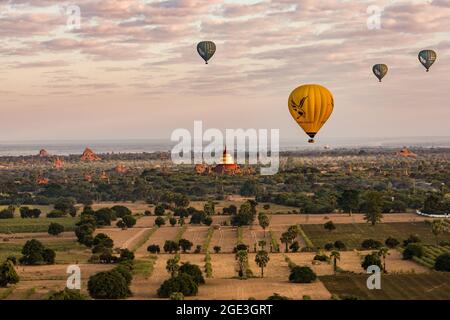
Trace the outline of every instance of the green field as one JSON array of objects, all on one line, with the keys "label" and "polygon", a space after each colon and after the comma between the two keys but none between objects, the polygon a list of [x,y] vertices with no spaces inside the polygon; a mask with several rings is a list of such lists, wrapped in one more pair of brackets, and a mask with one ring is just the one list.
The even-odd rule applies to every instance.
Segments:
[{"label": "green field", "polygon": [[[339,240],[343,241],[346,245],[348,249],[360,249],[362,240],[371,238],[383,242],[390,236],[395,238],[401,242],[413,234],[418,235],[424,244],[436,244],[436,237],[432,234],[430,226],[424,222],[397,222],[395,223],[381,223],[374,226],[367,224],[335,224],[336,229],[330,232],[321,225],[309,225],[305,224],[301,226],[308,238],[313,242],[314,246],[322,247],[327,243]],[[450,240],[450,233],[439,235],[439,240]]]},{"label": "green field", "polygon": [[425,246],[424,247],[424,254],[425,255],[420,258],[416,257],[413,257],[413,260],[425,266],[430,268],[434,268],[435,261],[438,256],[445,253],[450,253],[450,246],[443,246],[427,245]]},{"label": "green field", "polygon": [[401,274],[383,275],[381,279],[381,290],[370,290],[366,287],[367,275],[342,274],[334,276],[321,276],[320,279],[331,293],[340,297],[347,296],[359,297],[359,299],[382,300],[450,300],[450,273],[433,272],[424,274]]},{"label": "green field", "polygon": [[79,221],[79,217],[74,218],[72,217],[54,218],[38,217],[40,218],[24,218],[17,217],[10,219],[0,219],[0,233],[26,233],[43,232],[47,232],[49,224],[53,222],[63,225],[65,227],[65,231],[74,231],[75,227],[75,224]]},{"label": "green field", "polygon": [[[86,262],[91,255],[90,250],[84,246],[80,245],[78,242],[67,240],[62,240],[58,242],[50,241],[52,242],[41,241],[46,247],[56,251],[56,263],[73,263],[78,260],[80,262]],[[22,244],[8,243],[0,243],[0,262],[5,260],[9,256],[21,257]]]}]

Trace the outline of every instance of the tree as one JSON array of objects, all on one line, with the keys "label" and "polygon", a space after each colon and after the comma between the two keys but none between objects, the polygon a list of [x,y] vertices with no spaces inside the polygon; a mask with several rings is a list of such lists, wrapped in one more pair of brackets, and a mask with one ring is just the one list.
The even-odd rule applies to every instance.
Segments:
[{"label": "tree", "polygon": [[343,192],[337,200],[338,206],[345,212],[350,214],[351,216],[352,212],[353,212],[358,210],[360,199],[359,201],[360,196],[360,192],[357,190],[344,190]]},{"label": "tree", "polygon": [[177,219],[173,217],[172,216],[169,220],[169,222],[172,227],[176,225],[177,221]]},{"label": "tree", "polygon": [[337,261],[341,260],[340,259],[340,252],[338,251],[333,250],[330,254],[330,258],[333,260],[333,269],[336,274],[337,268]]},{"label": "tree", "polygon": [[380,193],[375,191],[367,192],[361,205],[361,210],[365,215],[365,220],[371,223],[373,227],[376,223],[380,222],[383,216],[381,212],[382,212],[382,205],[383,201]]},{"label": "tree", "polygon": [[439,220],[435,220],[431,221],[430,226],[431,224],[431,230],[434,235],[435,235],[437,244],[439,243],[438,238],[440,234],[444,232],[446,228],[445,227],[444,220],[440,219]]},{"label": "tree", "polygon": [[115,216],[115,212],[109,208],[102,208],[94,212],[94,217],[98,226],[109,226],[111,225],[111,221],[113,220]]},{"label": "tree", "polygon": [[389,249],[390,248],[384,247],[383,247],[379,249],[378,254],[382,259],[383,265],[382,263],[382,268],[385,273],[387,272],[386,265],[386,258],[389,254],[390,256]]},{"label": "tree", "polygon": [[450,253],[448,252],[438,256],[435,261],[434,268],[435,270],[439,271],[450,272]]},{"label": "tree", "polygon": [[15,284],[19,282],[20,279],[14,267],[14,265],[12,261],[8,260],[1,264],[0,267],[0,287],[6,287],[11,284]]},{"label": "tree", "polygon": [[178,255],[175,255],[175,257],[167,260],[166,264],[166,268],[167,272],[172,276],[170,277],[175,277],[178,273],[179,267],[180,269],[179,262],[180,259]]},{"label": "tree", "polygon": [[325,229],[331,232],[332,231],[336,229],[336,227],[332,221],[329,221],[325,223],[324,226]]},{"label": "tree", "polygon": [[126,216],[123,216],[122,220],[125,224],[127,228],[131,228],[136,224],[136,220],[133,216],[129,215],[124,215]]},{"label": "tree", "polygon": [[337,249],[338,250],[345,250],[346,248],[346,247],[345,243],[340,240],[336,240],[333,245],[333,247]]},{"label": "tree", "polygon": [[191,249],[193,245],[194,244],[190,241],[186,239],[180,239],[178,243],[180,248],[182,249],[183,253],[187,253],[185,252],[191,250]]},{"label": "tree", "polygon": [[190,275],[184,273],[179,275],[175,277],[171,277],[171,278],[163,282],[160,287],[157,291],[157,295],[161,298],[168,298],[174,293],[181,293],[185,296],[195,296],[198,291],[198,286],[195,282]]},{"label": "tree", "polygon": [[265,240],[261,240],[259,241],[258,242],[258,246],[259,246],[261,250],[265,250],[265,247],[267,244]]},{"label": "tree", "polygon": [[7,207],[9,208],[4,209],[0,211],[0,219],[10,219],[14,218],[15,207],[11,205]]},{"label": "tree", "polygon": [[48,228],[48,234],[56,236],[64,232],[64,226],[60,224],[56,223],[51,223]]},{"label": "tree", "polygon": [[189,206],[189,199],[186,195],[182,194],[175,194],[173,198],[173,200],[174,204],[178,207],[182,207],[185,208]]},{"label": "tree", "polygon": [[154,244],[147,246],[147,251],[151,253],[156,254],[160,253],[160,246],[155,244]]},{"label": "tree", "polygon": [[300,250],[300,246],[298,241],[294,241],[289,247],[289,250],[290,248],[292,252],[298,252]]},{"label": "tree", "polygon": [[398,240],[392,237],[388,237],[385,241],[385,244],[388,248],[392,249],[398,246],[401,243]]},{"label": "tree", "polygon": [[248,259],[248,254],[247,250],[240,250],[236,252],[235,256],[235,260],[237,261],[239,277],[242,278],[246,278],[247,273]]},{"label": "tree", "polygon": [[221,247],[219,246],[214,246],[214,248],[213,249],[216,254],[220,253],[221,249]]},{"label": "tree", "polygon": [[203,222],[205,225],[210,226],[212,224],[213,220],[211,216],[206,216]]},{"label": "tree", "polygon": [[261,278],[265,277],[264,276],[264,269],[267,265],[270,259],[269,255],[266,251],[262,250],[261,250],[259,251],[258,251],[255,257],[255,261],[257,265],[261,268]]},{"label": "tree", "polygon": [[310,283],[316,280],[317,276],[311,268],[306,266],[294,266],[291,270],[289,277],[289,281],[295,283]]},{"label": "tree", "polygon": [[22,252],[23,256],[19,260],[21,264],[28,265],[53,264],[55,257],[55,253],[53,250],[45,248],[43,244],[39,241],[35,239],[30,239],[32,240],[27,241],[23,247]]},{"label": "tree", "polygon": [[120,262],[129,261],[133,261],[135,257],[134,253],[128,249],[126,248],[122,249],[120,249],[120,255],[119,260]]},{"label": "tree", "polygon": [[88,291],[91,297],[95,299],[122,299],[128,297],[131,293],[127,281],[120,272],[114,270],[110,271],[100,272],[90,277],[88,283]]},{"label": "tree", "polygon": [[165,219],[159,216],[155,219],[155,223],[154,221],[155,225],[157,225],[158,227],[162,227],[160,226],[165,225]]},{"label": "tree", "polygon": [[165,208],[164,205],[161,204],[156,206],[154,211],[156,216],[163,216],[165,212]]},{"label": "tree", "polygon": [[361,265],[365,271],[367,268],[373,265],[375,265],[379,267],[381,269],[383,269],[382,263],[379,256],[378,252],[374,252],[365,256]]},{"label": "tree", "polygon": [[382,243],[379,241],[372,239],[366,239],[361,243],[361,247],[364,249],[378,249],[382,247]]},{"label": "tree", "polygon": [[177,242],[170,240],[166,240],[163,248],[165,252],[166,252],[170,253],[177,252],[179,248],[179,244]]},{"label": "tree", "polygon": [[132,215],[132,211],[128,208],[124,206],[120,205],[116,205],[112,207],[111,206],[111,210],[113,210],[118,218],[122,218],[125,216],[130,216]]},{"label": "tree", "polygon": [[204,284],[205,282],[202,272],[199,266],[187,262],[182,264],[178,270],[179,274],[186,274],[190,275],[197,285]]},{"label": "tree", "polygon": [[215,211],[215,205],[213,201],[209,200],[204,205],[204,211],[206,215],[214,215]]},{"label": "tree", "polygon": [[283,232],[280,238],[280,240],[284,245],[285,243],[285,251],[287,254],[288,250],[288,245],[291,240],[290,236],[288,232],[284,232],[284,234]]},{"label": "tree", "polygon": [[76,202],[75,198],[70,197],[66,197],[68,198],[61,197],[63,198],[59,198],[55,201],[54,208],[56,210],[64,212],[65,214],[69,214],[73,217],[77,216],[76,215],[77,210],[75,206]]},{"label": "tree", "polygon": [[31,209],[28,207],[22,207],[19,209],[20,211],[21,218],[37,218],[40,216],[41,212],[41,210],[36,208],[37,209]]},{"label": "tree", "polygon": [[247,201],[240,206],[239,212],[235,215],[232,216],[231,220],[231,224],[234,226],[239,226],[250,225],[253,223],[255,216],[256,212],[254,207],[250,201]]},{"label": "tree", "polygon": [[264,233],[264,238],[265,236],[265,231],[268,226],[269,226],[270,222],[269,217],[264,213],[259,213],[258,217],[258,221],[261,228],[263,229]]}]

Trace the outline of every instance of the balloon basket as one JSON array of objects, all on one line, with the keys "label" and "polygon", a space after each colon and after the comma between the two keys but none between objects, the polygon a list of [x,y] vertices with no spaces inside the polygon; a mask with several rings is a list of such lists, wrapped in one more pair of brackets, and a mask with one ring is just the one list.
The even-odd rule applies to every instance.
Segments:
[{"label": "balloon basket", "polygon": [[308,143],[315,143],[315,140],[314,139],[310,139],[309,138]]}]

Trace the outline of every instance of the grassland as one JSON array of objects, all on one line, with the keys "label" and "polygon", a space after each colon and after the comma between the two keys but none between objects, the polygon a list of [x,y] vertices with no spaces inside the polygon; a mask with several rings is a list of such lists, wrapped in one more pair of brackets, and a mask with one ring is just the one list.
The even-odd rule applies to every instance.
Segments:
[{"label": "grassland", "polygon": [[367,275],[342,274],[334,276],[321,276],[320,279],[331,293],[340,297],[351,296],[361,299],[380,300],[450,300],[450,274],[446,273],[432,272],[434,273],[414,274],[399,274],[383,275],[381,281],[381,290],[369,290],[366,285]]},{"label": "grassland", "polygon": [[58,218],[48,218],[44,217],[29,219],[24,219],[19,217],[15,217],[11,219],[0,219],[0,233],[28,233],[43,232],[47,232],[49,224],[53,222],[63,225],[66,231],[72,231],[75,229],[75,225],[79,220],[79,218],[68,217]]},{"label": "grassland", "polygon": [[[381,223],[374,226],[367,224],[336,224],[336,230],[330,231],[326,230],[323,225],[301,225],[303,231],[316,247],[323,247],[326,243],[333,242],[340,240],[344,242],[348,249],[360,249],[362,240],[371,238],[380,241],[384,243],[385,239],[391,236],[401,241],[408,238],[411,235],[418,235],[424,244],[432,244],[436,243],[436,238],[432,233],[429,225],[424,222],[398,222],[394,223]],[[450,234],[444,234],[440,236],[440,240],[450,240]]]}]

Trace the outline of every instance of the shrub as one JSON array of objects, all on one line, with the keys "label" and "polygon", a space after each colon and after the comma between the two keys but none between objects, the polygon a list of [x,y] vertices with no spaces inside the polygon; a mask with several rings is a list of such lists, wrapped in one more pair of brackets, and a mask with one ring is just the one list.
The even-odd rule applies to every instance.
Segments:
[{"label": "shrub", "polygon": [[63,232],[64,232],[64,226],[60,224],[56,223],[51,223],[48,228],[48,234],[56,236]]},{"label": "shrub", "polygon": [[88,290],[91,297],[97,299],[120,299],[128,297],[131,293],[127,284],[127,281],[120,272],[113,270],[111,271],[101,272],[94,275],[89,278],[88,285]]},{"label": "shrub", "polygon": [[52,212],[47,213],[46,217],[49,218],[59,218],[66,217],[67,215],[67,213],[63,211],[55,209],[55,210],[50,211]]},{"label": "shrub", "polygon": [[166,253],[168,252],[169,253],[177,252],[179,250],[179,246],[177,242],[170,240],[166,240],[163,248]]},{"label": "shrub", "polygon": [[202,272],[199,266],[186,262],[188,263],[183,263],[179,269],[179,274],[186,274],[190,275],[197,285],[204,284],[205,282],[204,278],[203,277]]},{"label": "shrub", "polygon": [[328,251],[330,251],[334,249],[334,244],[332,243],[328,243],[324,245],[324,249]]},{"label": "shrub", "polygon": [[409,238],[403,241],[403,244],[405,247],[412,243],[417,243],[421,242],[421,240],[418,235],[410,235]]},{"label": "shrub", "polygon": [[186,239],[180,239],[178,243],[179,247],[181,247],[182,251],[185,253],[187,251],[191,250],[193,243],[190,241]]},{"label": "shrub", "polygon": [[290,250],[291,248],[292,252],[298,252],[300,248],[299,242],[298,241],[294,241],[289,247]]},{"label": "shrub", "polygon": [[450,252],[449,254],[448,252],[438,256],[435,261],[434,268],[435,270],[440,271],[450,272]]},{"label": "shrub", "polygon": [[329,261],[329,257],[326,255],[315,255],[313,259],[314,260],[318,261],[327,262]]},{"label": "shrub", "polygon": [[161,298],[169,298],[171,294],[180,292],[185,296],[195,296],[198,291],[198,286],[190,275],[182,273],[163,282],[160,287],[157,291],[158,296]]},{"label": "shrub", "polygon": [[169,298],[171,299],[169,300],[184,300],[184,296],[183,293],[179,292],[175,292],[171,294]]},{"label": "shrub", "polygon": [[133,276],[129,268],[128,268],[124,265],[120,265],[116,267],[112,270],[118,272],[125,280],[128,287],[131,283],[133,278]]},{"label": "shrub", "polygon": [[291,269],[291,271],[289,277],[289,281],[295,283],[310,283],[316,280],[317,277],[313,270],[309,267],[305,266],[296,266]]},{"label": "shrub", "polygon": [[165,208],[164,205],[161,204],[156,206],[154,211],[156,216],[163,216],[165,212]]},{"label": "shrub", "polygon": [[147,246],[147,251],[151,253],[156,254],[160,253],[161,250],[159,245],[154,244]]},{"label": "shrub", "polygon": [[9,207],[0,211],[0,219],[9,219],[14,218],[15,207],[10,205]]},{"label": "shrub", "polygon": [[171,226],[175,226],[177,222],[177,219],[173,217],[172,216],[169,220],[169,222]]},{"label": "shrub", "polygon": [[423,256],[424,252],[423,247],[420,245],[416,243],[412,243],[408,244],[403,252],[403,259],[408,260],[414,258],[412,257],[417,257],[419,258]]},{"label": "shrub", "polygon": [[375,252],[372,253],[365,256],[361,265],[364,269],[365,270],[367,270],[368,267],[372,265],[375,265],[382,269],[382,263],[379,255]]},{"label": "shrub", "polygon": [[213,249],[216,254],[220,253],[221,249],[221,246],[214,246]]},{"label": "shrub", "polygon": [[336,229],[336,227],[332,221],[329,221],[325,223],[324,226],[325,229],[331,232],[332,231]]},{"label": "shrub", "polygon": [[279,295],[278,293],[274,293],[274,294],[268,297],[267,300],[291,300],[291,299],[285,296]]},{"label": "shrub", "polygon": [[65,289],[60,291],[51,293],[47,298],[49,300],[86,300],[87,298],[85,295],[81,294],[80,290],[74,290],[66,288]]},{"label": "shrub", "polygon": [[346,248],[346,246],[342,241],[338,240],[336,242],[335,240],[334,246],[336,249],[341,250],[345,250]]},{"label": "shrub", "polygon": [[14,267],[14,265],[12,261],[8,260],[1,264],[0,267],[0,287],[5,287],[9,285],[9,284],[13,284],[18,283],[20,278],[19,277]]},{"label": "shrub", "polygon": [[365,249],[378,249],[382,247],[382,243],[379,241],[372,239],[366,239],[361,243],[361,247]]},{"label": "shrub", "polygon": [[41,212],[41,210],[39,209],[31,209],[28,207],[21,207],[20,210],[20,214],[21,218],[37,218],[40,216]]},{"label": "shrub", "polygon": [[133,261],[135,257],[134,253],[128,249],[125,248],[120,250],[120,256],[119,261]]},{"label": "shrub", "polygon": [[385,244],[387,247],[392,249],[393,248],[397,247],[400,243],[398,240],[392,237],[388,237],[385,242]]}]

